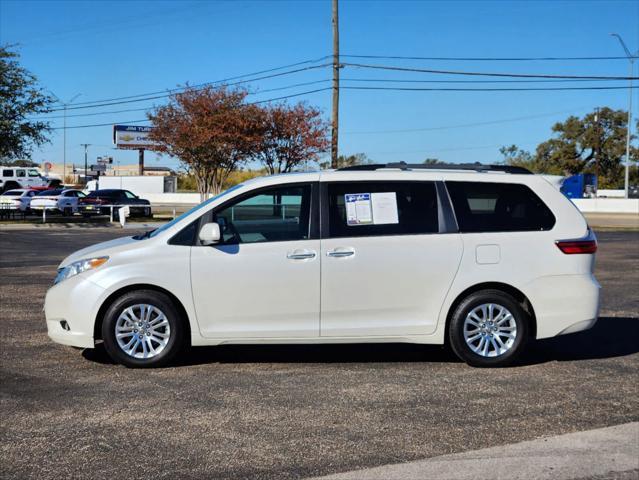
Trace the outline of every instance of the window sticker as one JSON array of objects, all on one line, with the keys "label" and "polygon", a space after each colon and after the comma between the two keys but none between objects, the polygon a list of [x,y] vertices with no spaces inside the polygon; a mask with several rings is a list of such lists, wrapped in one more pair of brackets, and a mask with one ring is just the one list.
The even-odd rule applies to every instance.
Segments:
[{"label": "window sticker", "polygon": [[373,222],[375,225],[390,224],[399,224],[396,192],[380,192],[378,193],[373,193],[371,198]]},{"label": "window sticker", "polygon": [[359,194],[346,194],[345,198],[347,225],[352,226],[373,224],[373,219],[371,201],[371,193],[361,193]]},{"label": "window sticker", "polygon": [[395,192],[377,192],[373,193],[345,194],[345,198],[347,226],[368,225],[399,224],[396,194]]}]

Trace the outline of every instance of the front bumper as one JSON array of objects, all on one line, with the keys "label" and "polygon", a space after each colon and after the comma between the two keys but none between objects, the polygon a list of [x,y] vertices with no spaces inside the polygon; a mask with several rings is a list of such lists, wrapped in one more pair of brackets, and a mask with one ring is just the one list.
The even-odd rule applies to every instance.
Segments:
[{"label": "front bumper", "polygon": [[94,326],[98,310],[105,292],[103,288],[88,280],[84,274],[80,274],[65,280],[50,288],[46,295],[44,309],[49,337],[56,343],[85,348],[94,348]]}]

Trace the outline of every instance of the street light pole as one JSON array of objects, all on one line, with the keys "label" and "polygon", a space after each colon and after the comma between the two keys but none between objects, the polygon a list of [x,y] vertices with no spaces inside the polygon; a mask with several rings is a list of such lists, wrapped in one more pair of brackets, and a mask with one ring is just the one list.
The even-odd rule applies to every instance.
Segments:
[{"label": "street light pole", "polygon": [[625,154],[625,169],[624,192],[624,197],[629,199],[629,180],[630,158],[630,143],[632,123],[632,96],[633,84],[632,79],[634,68],[634,61],[637,55],[639,57],[639,50],[634,57],[631,53],[620,35],[616,33],[611,33],[611,35],[617,38],[621,44],[628,58],[630,67],[629,72],[629,101],[627,119],[626,153]]},{"label": "street light pole", "polygon": [[87,184],[88,154],[88,148],[91,144],[86,143],[80,145],[84,146],[84,175],[85,185]]},{"label": "street light pole", "polygon": [[67,129],[66,125],[67,107],[76,99],[82,94],[78,93],[67,102],[63,104],[63,167],[62,180],[62,184],[64,184],[66,175],[66,129]]}]

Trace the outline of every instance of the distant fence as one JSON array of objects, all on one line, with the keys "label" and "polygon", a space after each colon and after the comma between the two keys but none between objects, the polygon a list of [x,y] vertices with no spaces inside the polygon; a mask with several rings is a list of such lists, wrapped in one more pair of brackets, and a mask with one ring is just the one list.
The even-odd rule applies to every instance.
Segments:
[{"label": "distant fence", "polygon": [[589,198],[587,199],[572,199],[573,202],[579,210],[585,213],[622,213],[639,215],[639,199],[609,198]]}]

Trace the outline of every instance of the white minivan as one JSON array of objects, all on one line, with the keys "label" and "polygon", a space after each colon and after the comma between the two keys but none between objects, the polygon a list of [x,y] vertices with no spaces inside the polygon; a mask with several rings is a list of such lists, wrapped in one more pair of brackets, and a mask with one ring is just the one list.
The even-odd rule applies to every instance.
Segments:
[{"label": "white minivan", "polygon": [[450,345],[459,357],[473,366],[504,366],[514,361],[528,341],[589,329],[597,320],[600,287],[593,275],[596,239],[577,208],[544,178],[517,167],[466,165],[430,168],[399,163],[258,178],[235,187],[207,201],[169,223],[146,234],[114,240],[80,250],[62,261],[55,282],[46,295],[45,310],[49,336],[58,343],[91,349],[100,340],[113,360],[132,367],[163,366],[186,345],[397,342]]}]

